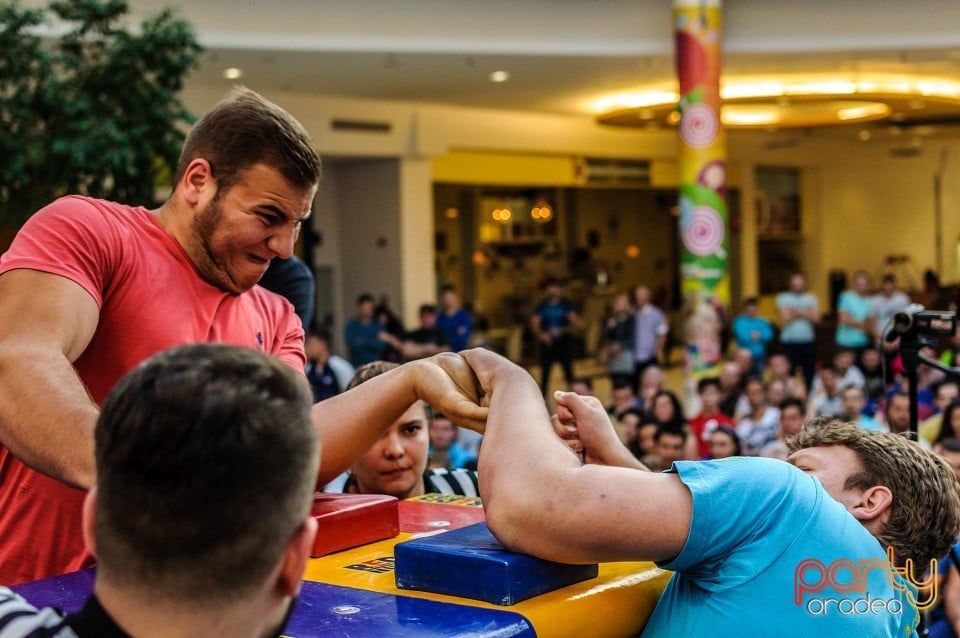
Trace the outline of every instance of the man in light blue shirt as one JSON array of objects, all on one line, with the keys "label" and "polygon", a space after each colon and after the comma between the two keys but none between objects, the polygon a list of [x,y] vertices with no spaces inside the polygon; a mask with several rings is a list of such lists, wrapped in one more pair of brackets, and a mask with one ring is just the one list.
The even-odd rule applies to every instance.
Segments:
[{"label": "man in light blue shirt", "polygon": [[844,347],[854,349],[856,365],[860,366],[860,359],[862,352],[870,342],[871,325],[871,311],[873,304],[873,299],[870,294],[870,275],[864,271],[859,270],[854,273],[853,280],[854,284],[853,289],[844,291],[839,297],[837,308],[837,325],[835,339],[837,347]]},{"label": "man in light blue shirt", "polygon": [[781,323],[780,341],[784,352],[790,360],[793,371],[800,366],[808,389],[814,376],[816,359],[815,324],[820,322],[820,312],[817,298],[807,290],[806,277],[800,273],[796,273],[791,276],[788,290],[777,295],[776,304]]},{"label": "man in light blue shirt", "polygon": [[[484,448],[478,464],[488,527],[508,549],[562,562],[652,560],[675,572],[643,632],[643,636],[772,636],[785,637],[914,636],[920,610],[933,600],[932,584],[922,579],[922,570],[946,552],[960,533],[960,488],[948,464],[906,438],[836,422],[802,430],[790,443],[789,463],[770,459],[734,458],[715,461],[679,461],[666,473],[648,473],[621,444],[598,399],[556,392],[558,438],[534,380],[521,368],[486,350],[463,352],[489,402]],[[587,466],[571,451],[584,453]]]}]

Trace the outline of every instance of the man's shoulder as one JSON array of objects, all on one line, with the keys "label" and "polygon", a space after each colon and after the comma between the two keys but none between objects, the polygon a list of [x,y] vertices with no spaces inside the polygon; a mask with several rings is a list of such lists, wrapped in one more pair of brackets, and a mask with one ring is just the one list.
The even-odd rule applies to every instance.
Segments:
[{"label": "man's shoulder", "polygon": [[28,636],[32,636],[56,638],[76,638],[76,634],[66,625],[63,615],[57,610],[50,608],[38,609],[8,588],[0,586],[0,638],[18,638]]},{"label": "man's shoulder", "polygon": [[139,226],[149,213],[146,209],[80,195],[69,195],[57,199],[41,209],[26,222],[24,232],[34,232],[48,228],[60,235],[81,231],[94,232],[111,227],[126,226]]}]

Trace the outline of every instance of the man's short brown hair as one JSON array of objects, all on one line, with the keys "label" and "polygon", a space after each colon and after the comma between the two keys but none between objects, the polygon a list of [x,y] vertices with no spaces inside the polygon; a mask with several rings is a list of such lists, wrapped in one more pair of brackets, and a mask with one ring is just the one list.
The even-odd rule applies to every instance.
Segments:
[{"label": "man's short brown hair", "polygon": [[917,566],[925,566],[931,560],[944,556],[960,535],[960,488],[952,470],[944,460],[904,437],[894,434],[867,430],[855,424],[836,420],[814,426],[809,425],[787,441],[790,453],[813,447],[843,446],[853,450],[863,468],[846,479],[845,489],[865,489],[879,485],[887,487],[893,494],[890,517],[877,536],[882,545],[893,548],[897,563],[901,565],[911,558]]},{"label": "man's short brown hair", "polygon": [[263,163],[275,169],[296,189],[310,189],[318,183],[321,175],[321,160],[305,128],[292,116],[280,107],[246,87],[237,87],[222,101],[200,119],[190,131],[184,144],[178,165],[175,182],[179,183],[191,161],[201,157],[210,163],[218,188],[225,191],[238,182],[242,172],[259,163]]}]

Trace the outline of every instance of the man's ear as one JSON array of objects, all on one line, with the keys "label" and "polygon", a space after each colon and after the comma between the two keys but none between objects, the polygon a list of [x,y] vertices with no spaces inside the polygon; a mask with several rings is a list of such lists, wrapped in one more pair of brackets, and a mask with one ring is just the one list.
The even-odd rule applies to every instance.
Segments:
[{"label": "man's ear", "polygon": [[82,512],[82,533],[84,542],[87,549],[90,553],[96,557],[95,519],[96,515],[97,499],[97,488],[93,487],[88,492],[84,500]]},{"label": "man's ear", "polygon": [[206,159],[200,158],[194,158],[188,165],[181,180],[177,185],[177,189],[181,194],[185,201],[192,206],[204,205],[213,199],[217,189],[217,184],[213,177],[212,167]]},{"label": "man's ear", "polygon": [[307,562],[312,550],[318,526],[316,519],[308,516],[291,539],[283,555],[277,583],[279,595],[283,597],[295,596],[299,593]]},{"label": "man's ear", "polygon": [[893,501],[892,491],[885,486],[878,485],[866,489],[861,492],[859,502],[855,504],[849,510],[852,515],[864,524],[876,521],[884,522],[888,517],[888,513]]}]

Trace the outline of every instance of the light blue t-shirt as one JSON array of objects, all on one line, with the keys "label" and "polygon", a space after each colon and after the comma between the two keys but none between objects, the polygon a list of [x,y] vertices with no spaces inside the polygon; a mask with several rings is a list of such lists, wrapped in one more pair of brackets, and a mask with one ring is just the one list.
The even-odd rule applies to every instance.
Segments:
[{"label": "light blue t-shirt", "polygon": [[[809,343],[815,341],[815,333],[813,323],[808,319],[800,317],[788,322],[781,327],[780,341],[784,343]],[[817,299],[812,293],[807,292],[798,294],[791,291],[786,291],[778,294],[776,300],[777,309],[786,308],[792,308],[800,310],[819,307]]]},{"label": "light blue t-shirt", "polygon": [[743,314],[734,318],[732,328],[738,347],[745,348],[750,351],[754,359],[754,363],[762,365],[766,355],[767,344],[774,338],[774,332],[772,326],[768,320],[762,317]]},{"label": "light blue t-shirt", "polygon": [[[837,308],[838,312],[844,311],[853,319],[859,321],[865,320],[870,316],[872,307],[872,297],[858,295],[855,291],[847,290],[839,295]],[[866,331],[850,326],[838,324],[835,339],[838,346],[858,348],[868,345],[869,337]]]},{"label": "light blue t-shirt", "polygon": [[[672,468],[691,491],[693,502],[691,530],[678,557],[661,566],[675,572],[644,630],[642,637],[696,636],[702,638],[744,635],[806,638],[897,637],[916,636],[917,613],[904,594],[892,587],[886,555],[879,542],[820,486],[819,481],[782,461],[760,458],[733,458],[716,461],[676,462]],[[818,577],[848,559],[855,567],[870,559],[882,560],[866,571],[862,591],[836,591],[852,580],[853,573],[839,568],[834,581]],[[906,581],[895,577],[897,583],[906,589]]]}]

